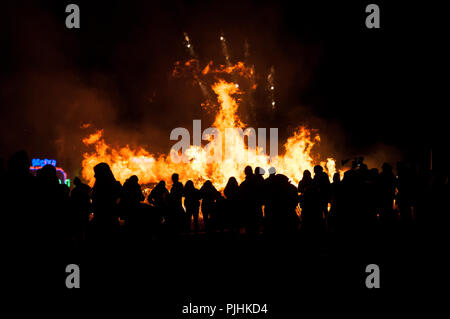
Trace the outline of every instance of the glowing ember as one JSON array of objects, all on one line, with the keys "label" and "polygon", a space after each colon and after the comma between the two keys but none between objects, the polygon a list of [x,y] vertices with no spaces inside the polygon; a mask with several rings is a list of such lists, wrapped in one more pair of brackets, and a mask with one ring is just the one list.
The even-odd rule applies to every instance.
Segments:
[{"label": "glowing ember", "polygon": [[[267,172],[269,167],[273,166],[277,169],[277,173],[282,173],[289,177],[293,183],[298,183],[305,169],[312,171],[316,164],[322,165],[331,177],[336,172],[335,161],[329,157],[326,162],[317,163],[313,159],[311,152],[312,147],[320,140],[319,135],[313,133],[305,127],[298,127],[294,133],[285,143],[285,153],[271,158],[260,147],[250,148],[246,145],[243,135],[238,130],[229,128],[240,128],[245,129],[246,125],[242,122],[237,113],[239,106],[236,96],[243,93],[235,82],[215,78],[211,87],[216,96],[220,106],[212,126],[220,131],[221,139],[210,138],[210,143],[205,146],[191,146],[185,151],[188,161],[176,163],[172,160],[170,154],[165,154],[157,156],[142,148],[138,149],[132,149],[128,146],[120,148],[113,148],[104,141],[102,129],[82,140],[84,144],[95,148],[95,152],[85,152],[82,164],[82,175],[91,186],[95,181],[93,167],[103,161],[109,164],[115,177],[122,183],[132,175],[138,175],[140,183],[147,184],[156,183],[163,179],[170,184],[171,175],[175,172],[179,174],[182,181],[192,180],[197,187],[207,180],[211,180],[216,187],[221,190],[225,187],[229,177],[235,176],[240,183],[243,179],[245,166],[250,165],[254,168],[260,166]],[[217,76],[221,74],[229,74],[246,78],[250,78],[254,76],[253,68],[247,68],[241,61],[233,66],[226,67],[222,66],[215,70],[211,69],[212,61],[199,73],[204,75],[211,74]],[[211,152],[218,155],[220,160],[211,161]],[[190,66],[192,61],[184,65]]]}]

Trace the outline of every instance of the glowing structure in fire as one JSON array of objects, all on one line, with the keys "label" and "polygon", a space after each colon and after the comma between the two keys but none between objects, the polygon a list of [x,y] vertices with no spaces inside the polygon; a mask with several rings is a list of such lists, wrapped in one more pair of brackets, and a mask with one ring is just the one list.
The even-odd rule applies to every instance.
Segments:
[{"label": "glowing structure in fire", "polygon": [[56,160],[52,159],[44,159],[34,158],[30,167],[30,172],[34,175],[36,175],[37,171],[41,169],[43,166],[47,165],[51,165],[55,167],[58,177],[60,185],[62,183],[63,183],[70,187],[71,183],[70,179],[67,178],[67,173],[61,168],[56,166]]}]

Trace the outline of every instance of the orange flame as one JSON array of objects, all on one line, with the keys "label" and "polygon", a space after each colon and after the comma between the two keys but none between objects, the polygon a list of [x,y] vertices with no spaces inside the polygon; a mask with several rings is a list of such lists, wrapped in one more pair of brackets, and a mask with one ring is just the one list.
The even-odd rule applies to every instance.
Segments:
[{"label": "orange flame", "polygon": [[[104,141],[102,129],[82,140],[85,145],[95,147],[95,152],[85,152],[82,164],[82,176],[91,186],[95,181],[93,167],[100,162],[106,162],[111,168],[114,175],[119,181],[123,182],[132,175],[138,175],[141,184],[158,183],[161,179],[170,183],[171,175],[176,172],[184,182],[191,179],[197,187],[207,180],[211,180],[216,187],[221,190],[225,187],[229,177],[234,176],[240,183],[244,178],[244,167],[249,164],[254,167],[258,166],[267,169],[272,166],[276,167],[278,173],[284,174],[290,178],[293,183],[298,183],[302,176],[303,171],[307,169],[312,171],[316,163],[313,159],[311,152],[312,147],[320,141],[319,135],[313,133],[305,127],[299,127],[284,145],[286,152],[273,158],[264,153],[260,147],[250,148],[246,145],[243,135],[236,130],[226,130],[230,128],[242,128],[246,127],[237,114],[239,103],[235,96],[242,93],[235,83],[220,79],[212,85],[212,89],[217,96],[220,107],[217,113],[212,127],[216,128],[224,138],[220,139],[210,139],[210,143],[206,147],[192,146],[184,153],[189,158],[188,162],[173,163],[169,154],[155,155],[142,148],[134,150],[127,146],[119,148],[113,148]],[[205,73],[236,73],[245,77],[254,77],[253,68],[248,68],[241,62],[229,67],[220,66],[217,70],[210,70],[211,61],[204,70]],[[328,158],[326,162],[320,163],[331,177],[336,171],[334,159]],[[212,150],[221,154],[221,161],[209,161]],[[187,61],[189,66],[193,61]]]}]

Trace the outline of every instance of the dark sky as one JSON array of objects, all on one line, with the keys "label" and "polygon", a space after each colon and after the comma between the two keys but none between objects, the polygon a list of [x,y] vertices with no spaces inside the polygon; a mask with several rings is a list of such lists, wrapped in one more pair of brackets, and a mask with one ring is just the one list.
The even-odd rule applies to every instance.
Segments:
[{"label": "dark sky", "polygon": [[[381,30],[365,29],[365,1],[281,1],[160,1],[10,1],[3,4],[0,35],[2,39],[0,85],[1,128],[0,157],[6,157],[19,148],[26,148],[32,157],[52,157],[72,168],[78,168],[83,150],[81,139],[89,132],[79,128],[84,123],[92,123],[93,127],[105,129],[105,135],[118,144],[144,145],[152,150],[164,152],[173,144],[169,140],[170,130],[178,126],[190,128],[194,118],[210,119],[200,108],[202,97],[198,88],[171,77],[174,61],[189,59],[183,43],[183,32],[188,32],[201,63],[223,63],[218,37],[222,31],[229,42],[233,63],[243,58],[245,40],[250,44],[250,61],[261,79],[273,64],[276,71],[276,87],[277,111],[269,114],[264,106],[267,101],[264,97],[257,99],[259,109],[255,122],[248,125],[259,127],[280,127],[280,137],[288,136],[294,126],[305,124],[320,130],[324,146],[339,159],[360,154],[380,157],[380,161],[404,158],[423,163],[432,145],[438,152],[448,144],[444,103],[437,98],[442,87],[431,74],[431,70],[439,70],[437,42],[441,40],[438,25],[439,8],[430,4],[414,5],[409,2],[377,1],[381,9]],[[70,3],[79,4],[81,11],[81,29],[66,29],[64,22],[66,17],[65,6]]]}]

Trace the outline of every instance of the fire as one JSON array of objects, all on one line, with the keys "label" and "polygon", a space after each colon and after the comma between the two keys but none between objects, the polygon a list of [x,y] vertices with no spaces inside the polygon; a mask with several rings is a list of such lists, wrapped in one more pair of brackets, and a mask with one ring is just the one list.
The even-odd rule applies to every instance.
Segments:
[{"label": "fire", "polygon": [[[243,94],[236,82],[214,78],[214,82],[211,87],[219,103],[219,107],[212,127],[217,129],[220,133],[221,138],[217,139],[205,134],[209,139],[209,144],[205,146],[191,146],[185,151],[186,161],[175,163],[171,158],[171,154],[156,155],[142,148],[132,149],[128,146],[115,148],[107,144],[103,136],[103,131],[99,130],[83,139],[83,143],[90,147],[95,147],[95,151],[85,152],[82,164],[82,176],[92,186],[95,181],[93,167],[100,162],[106,162],[110,166],[115,177],[122,183],[132,175],[138,175],[141,184],[156,183],[163,179],[170,185],[171,175],[176,172],[184,182],[191,178],[197,187],[201,186],[205,180],[211,180],[216,187],[221,190],[225,187],[229,177],[234,176],[240,183],[244,178],[244,167],[250,165],[254,168],[259,166],[267,171],[272,165],[276,168],[277,172],[288,176],[293,183],[297,184],[301,178],[304,170],[308,169],[312,172],[316,164],[321,164],[331,177],[336,171],[335,161],[331,158],[319,163],[315,160],[311,151],[314,145],[320,141],[319,135],[304,127],[298,127],[284,145],[285,154],[269,157],[259,145],[253,148],[247,145],[243,136],[236,128],[244,129],[246,126],[238,116],[239,101],[238,96]],[[216,69],[211,69],[212,61],[204,69],[197,74],[210,75],[230,74],[236,77],[250,78],[254,76],[254,68],[247,68],[241,61],[233,66],[221,66]],[[219,161],[210,161],[211,154],[218,155]],[[189,60],[185,67],[190,67],[193,62]]]}]

